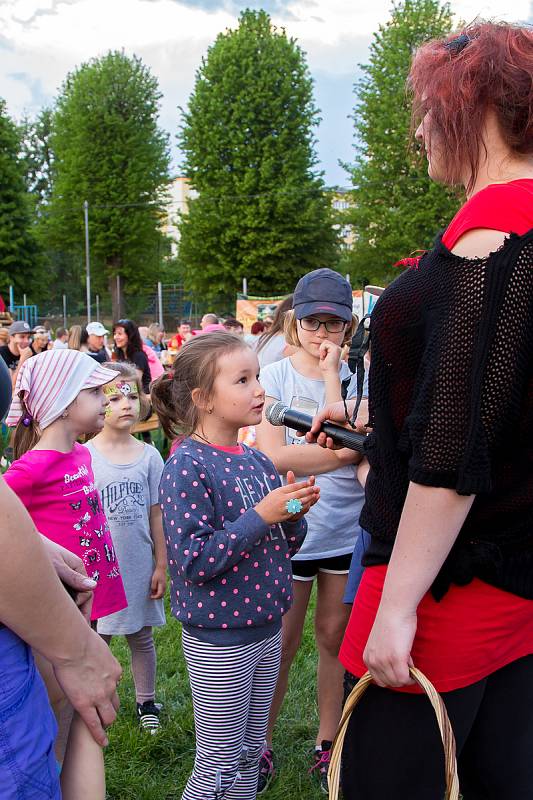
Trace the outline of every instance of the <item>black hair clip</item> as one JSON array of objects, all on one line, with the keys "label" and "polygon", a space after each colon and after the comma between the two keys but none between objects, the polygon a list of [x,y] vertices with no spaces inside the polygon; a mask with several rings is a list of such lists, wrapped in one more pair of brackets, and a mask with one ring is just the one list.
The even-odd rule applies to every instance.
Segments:
[{"label": "black hair clip", "polygon": [[460,53],[472,40],[470,36],[466,32],[458,36],[444,45],[451,52],[456,55]]}]

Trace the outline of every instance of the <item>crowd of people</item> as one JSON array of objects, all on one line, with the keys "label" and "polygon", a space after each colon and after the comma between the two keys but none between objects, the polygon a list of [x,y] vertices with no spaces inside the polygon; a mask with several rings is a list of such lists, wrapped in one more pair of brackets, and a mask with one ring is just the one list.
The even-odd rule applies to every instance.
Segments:
[{"label": "crowd of people", "polygon": [[[368,669],[374,681],[350,718],[342,751],[342,787],[345,800],[441,800],[445,791],[442,748],[430,706],[410,677],[413,664],[423,671],[442,695],[455,737],[463,800],[527,800],[533,788],[533,468],[531,463],[533,359],[533,33],[525,27],[478,22],[451,36],[423,45],[414,55],[410,78],[417,139],[427,154],[431,179],[464,188],[467,199],[431,249],[415,259],[383,293],[371,313],[369,383],[352,375],[345,356],[357,326],[350,284],[339,273],[321,268],[304,275],[271,318],[257,321],[247,333],[239,320],[206,313],[197,329],[185,319],[169,337],[156,323],[141,329],[130,319],[50,331],[16,320],[0,338],[0,416],[12,431],[13,458],[1,481],[0,646],[0,795],[8,800],[37,797],[105,800],[104,731],[116,719],[121,668],[108,647],[113,636],[126,636],[134,679],[139,735],[158,735],[161,723],[153,628],[166,624],[163,598],[168,587],[172,614],[180,623],[194,709],[196,752],[193,770],[181,794],[184,800],[250,800],[268,791],[279,761],[273,735],[316,582],[315,628],[319,722],[308,768],[327,793],[330,755],[344,700]],[[265,409],[276,400],[315,419],[308,434],[269,424]],[[320,430],[325,419],[365,433],[364,454],[338,445]],[[166,463],[147,437],[135,437],[137,423],[155,413],[169,444]]]}]

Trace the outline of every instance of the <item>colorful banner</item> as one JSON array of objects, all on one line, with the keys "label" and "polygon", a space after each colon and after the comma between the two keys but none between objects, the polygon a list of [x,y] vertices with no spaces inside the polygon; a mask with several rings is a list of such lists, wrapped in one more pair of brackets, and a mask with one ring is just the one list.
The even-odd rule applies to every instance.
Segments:
[{"label": "colorful banner", "polygon": [[270,297],[254,297],[237,295],[236,310],[236,317],[243,325],[246,331],[249,331],[253,323],[258,320],[262,320],[268,316],[273,316],[279,303],[287,296],[285,295]]},{"label": "colorful banner", "polygon": [[[246,297],[237,294],[236,309],[236,317],[243,325],[246,331],[250,330],[252,324],[257,320],[262,320],[267,316],[273,316],[279,303],[284,299],[285,295],[269,297]],[[352,291],[353,299],[353,310],[359,320],[366,314],[370,314],[383,288],[375,286],[366,286],[364,290],[356,290]]]}]

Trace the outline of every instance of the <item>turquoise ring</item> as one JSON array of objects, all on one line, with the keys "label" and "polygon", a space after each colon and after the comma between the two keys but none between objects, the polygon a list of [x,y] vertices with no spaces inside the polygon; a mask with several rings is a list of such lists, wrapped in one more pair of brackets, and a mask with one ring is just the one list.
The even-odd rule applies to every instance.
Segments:
[{"label": "turquoise ring", "polygon": [[286,504],[286,509],[289,514],[294,515],[298,514],[302,511],[303,507],[302,502],[298,499],[289,499]]}]

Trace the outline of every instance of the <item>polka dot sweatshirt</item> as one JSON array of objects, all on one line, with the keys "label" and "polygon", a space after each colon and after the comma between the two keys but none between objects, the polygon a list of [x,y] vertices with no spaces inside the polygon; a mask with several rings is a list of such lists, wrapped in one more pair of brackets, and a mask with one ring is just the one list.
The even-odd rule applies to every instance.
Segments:
[{"label": "polka dot sweatshirt", "polygon": [[282,616],[292,605],[292,574],[290,560],[302,544],[307,528],[305,520],[268,526],[254,510],[255,505],[272,490],[281,485],[280,477],[272,463],[265,455],[244,445],[238,451],[221,449],[186,438],[175,450],[165,465],[160,484],[160,497],[171,582],[170,595],[173,615],[197,638],[215,643],[249,643],[274,635],[280,629]]}]

